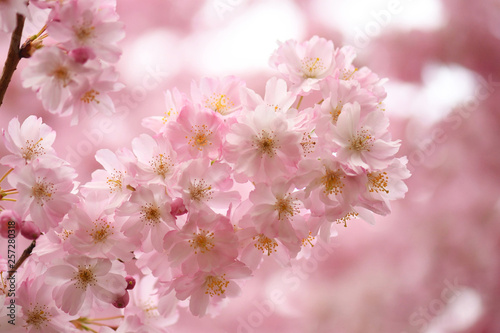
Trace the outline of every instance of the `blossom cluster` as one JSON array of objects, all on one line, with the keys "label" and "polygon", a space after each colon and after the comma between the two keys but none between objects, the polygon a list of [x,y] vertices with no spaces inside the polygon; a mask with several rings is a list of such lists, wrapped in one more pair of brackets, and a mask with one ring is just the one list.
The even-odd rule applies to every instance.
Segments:
[{"label": "blossom cluster", "polygon": [[48,12],[47,24],[41,29],[39,33],[29,38],[21,52],[27,57],[32,57],[27,68],[22,72],[23,86],[36,92],[46,110],[59,115],[72,117],[72,124],[76,124],[80,116],[87,115],[91,116],[98,112],[110,115],[115,111],[113,102],[107,93],[121,89],[121,85],[117,83],[118,74],[115,70],[114,65],[118,60],[121,54],[121,50],[117,44],[125,35],[122,22],[118,21],[118,16],[115,9],[117,1],[73,0],[65,1],[31,1],[30,4]]},{"label": "blossom cluster", "polygon": [[[316,36],[302,43],[292,40],[280,44],[269,61],[278,74],[268,80],[261,95],[237,77],[207,78],[192,83],[190,94],[174,89],[166,92],[166,113],[162,116],[144,118],[143,125],[149,132],[132,139],[131,147],[117,150],[101,149],[94,156],[103,168],[94,171],[90,182],[78,185],[74,169],[51,148],[57,134],[39,118],[30,115],[22,124],[15,117],[3,133],[3,141],[10,154],[1,158],[0,163],[10,169],[3,179],[13,190],[0,190],[1,199],[17,198],[10,210],[2,210],[2,222],[14,220],[25,237],[36,240],[36,248],[23,269],[17,304],[21,308],[20,331],[39,332],[74,331],[96,325],[104,332],[162,332],[177,319],[176,306],[188,307],[193,315],[215,314],[228,297],[238,296],[241,284],[268,258],[290,266],[299,255],[307,256],[306,247],[329,241],[337,224],[347,226],[351,219],[360,218],[373,224],[375,215],[390,214],[390,201],[404,197],[407,190],[404,180],[409,177],[405,157],[396,157],[401,142],[392,139],[383,102],[386,96],[382,80],[368,68],[353,66],[354,52],[350,47],[335,48],[331,41]],[[72,114],[75,120],[83,113],[95,112],[96,104],[108,111],[112,103],[105,93],[116,88],[114,72],[110,64],[119,58],[116,43],[123,35],[113,9],[114,1],[77,0],[56,2],[32,1],[33,5],[48,6],[51,17],[46,29],[56,43],[36,50],[23,74],[23,85],[35,89],[46,110],[63,115]],[[112,316],[102,320],[119,320],[115,326],[108,327],[92,317],[104,312]]]}]

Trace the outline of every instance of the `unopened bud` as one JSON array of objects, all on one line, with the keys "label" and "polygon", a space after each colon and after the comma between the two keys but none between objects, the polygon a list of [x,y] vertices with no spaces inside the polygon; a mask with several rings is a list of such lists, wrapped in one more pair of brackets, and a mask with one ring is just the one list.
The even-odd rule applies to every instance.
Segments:
[{"label": "unopened bud", "polygon": [[136,283],[136,281],[133,277],[129,276],[128,275],[125,279],[127,283],[126,291],[127,290],[131,290],[135,287]]},{"label": "unopened bud", "polygon": [[21,235],[30,240],[35,240],[40,236],[41,232],[38,226],[31,221],[25,221],[21,229]]},{"label": "unopened bud", "polygon": [[129,302],[129,297],[128,290],[127,292],[126,290],[124,295],[117,298],[117,299],[111,304],[117,308],[123,308],[127,306]]},{"label": "unopened bud", "polygon": [[96,58],[96,56],[92,49],[84,47],[80,48],[74,49],[69,52],[69,54],[75,61],[76,62],[82,64],[86,63],[87,61]]},{"label": "unopened bud", "polygon": [[171,204],[171,215],[176,216],[182,215],[187,213],[187,210],[183,202],[182,198],[176,198]]},{"label": "unopened bud", "polygon": [[21,228],[23,223],[18,213],[14,211],[10,210],[4,210],[0,212],[0,236],[7,238],[12,238],[17,237]]}]

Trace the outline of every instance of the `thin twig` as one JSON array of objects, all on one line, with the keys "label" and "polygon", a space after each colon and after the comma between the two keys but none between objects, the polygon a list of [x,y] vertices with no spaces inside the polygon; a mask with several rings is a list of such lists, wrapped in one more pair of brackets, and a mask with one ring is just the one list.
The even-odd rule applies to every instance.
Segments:
[{"label": "thin twig", "polygon": [[8,270],[9,274],[8,273],[8,278],[9,280],[12,276],[23,263],[31,254],[36,245],[36,240],[33,240],[31,244],[26,248],[19,259],[15,264],[13,268]]},{"label": "thin twig", "polygon": [[22,14],[17,14],[17,24],[15,29],[12,34],[8,53],[2,73],[0,80],[0,106],[2,105],[5,94],[10,82],[14,72],[15,71],[20,60],[20,54],[19,56],[20,47],[20,43],[24,26],[25,18]]}]

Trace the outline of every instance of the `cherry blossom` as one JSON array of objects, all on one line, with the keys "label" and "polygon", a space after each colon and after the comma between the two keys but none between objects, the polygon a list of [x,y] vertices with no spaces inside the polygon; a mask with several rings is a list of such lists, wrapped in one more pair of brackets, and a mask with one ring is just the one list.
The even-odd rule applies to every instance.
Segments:
[{"label": "cherry blossom", "polygon": [[67,255],[64,259],[48,268],[46,275],[46,283],[55,287],[52,295],[56,301],[57,306],[67,313],[73,315],[77,314],[84,303],[91,304],[95,298],[105,303],[112,303],[116,297],[124,294],[127,284],[124,276],[119,275],[120,269],[119,262],[101,258],[90,258],[85,256],[71,255]]},{"label": "cherry blossom", "polygon": [[372,112],[362,119],[360,117],[360,105],[356,102],[353,104],[345,105],[337,120],[337,125],[333,131],[332,140],[340,146],[337,157],[342,162],[348,164],[350,168],[356,172],[360,172],[361,170],[380,169],[387,167],[394,155],[398,150],[400,145],[399,141],[390,141],[389,133],[387,129],[389,123],[387,118],[382,111],[376,111]]},{"label": "cherry blossom", "polygon": [[170,184],[177,175],[177,154],[169,142],[165,138],[161,137],[154,138],[146,134],[143,134],[132,140],[132,150],[137,159],[138,177],[138,181],[146,183],[151,183]]},{"label": "cherry blossom", "polygon": [[97,6],[97,2],[85,0],[87,1],[71,1],[59,8],[57,19],[50,22],[47,29],[51,37],[52,37],[62,44],[65,48],[70,50],[84,47],[89,49],[101,59],[108,62],[116,62],[119,58],[121,52],[116,43],[124,37],[123,23],[117,21],[116,12],[111,8],[104,6]]},{"label": "cherry blossom", "polygon": [[56,135],[55,131],[47,125],[42,122],[42,119],[34,116],[29,116],[21,125],[17,117],[12,119],[9,123],[7,131],[3,130],[2,132],[6,148],[13,154],[7,155],[0,159],[0,163],[5,164],[11,167],[20,167],[36,159],[47,158],[51,158],[56,159],[52,145],[55,139]]},{"label": "cherry blossom", "polygon": [[43,275],[31,278],[25,280],[20,284],[16,301],[20,307],[22,313],[16,326],[20,328],[19,332],[41,333],[73,332],[77,332],[76,326],[72,328],[70,323],[75,317],[67,314],[59,309],[56,305],[52,295],[52,288],[44,283],[44,277]]},{"label": "cherry blossom", "polygon": [[213,112],[206,109],[198,109],[194,107],[186,106],[180,112],[175,122],[170,122],[166,128],[164,134],[165,137],[170,138],[171,145],[178,154],[178,158],[183,161],[196,158],[205,158],[215,160],[219,158],[222,148],[222,141],[221,134],[224,133],[222,120]]},{"label": "cherry blossom", "polygon": [[186,223],[180,231],[175,230],[171,231],[165,236],[164,243],[165,248],[169,253],[169,258],[174,266],[181,264],[183,274],[193,274],[199,270],[208,271],[224,263],[233,261],[238,256],[238,242],[232,225],[227,217],[204,210],[190,215]]},{"label": "cherry blossom", "polygon": [[228,161],[234,163],[236,174],[236,179],[246,180],[250,177],[256,181],[265,181],[287,173],[291,169],[293,170],[300,159],[300,148],[301,133],[298,133],[292,129],[285,116],[281,113],[271,112],[263,105],[257,107],[254,112],[251,112],[243,116],[237,123],[233,124],[226,138],[227,142],[225,155]]},{"label": "cherry blossom", "polygon": [[32,88],[37,94],[45,109],[57,114],[71,96],[71,88],[74,89],[80,85],[81,78],[78,77],[90,69],[83,68],[83,65],[76,62],[60,49],[54,46],[47,46],[34,54],[28,66],[22,71],[23,86],[27,88]]},{"label": "cherry blossom", "polygon": [[9,175],[9,183],[16,187],[19,193],[19,198],[16,204],[16,209],[24,216],[29,212],[32,219],[43,233],[58,225],[72,206],[77,201],[77,197],[73,192],[75,185],[73,180],[76,175],[74,169],[66,165],[60,165],[56,168],[52,168],[39,162],[25,166]]},{"label": "cherry blossom", "polygon": [[[13,117],[1,135],[7,152],[0,160],[5,173],[0,179],[0,236],[11,238],[13,221],[15,240],[29,247],[15,268],[20,284],[17,309],[23,332],[91,331],[96,332],[167,332],[172,324],[186,321],[187,316],[215,316],[229,302],[227,298],[238,296],[243,279],[279,265],[297,271],[300,263],[318,264],[313,247],[327,243],[337,234],[336,225],[349,226],[358,218],[373,224],[376,216],[390,214],[392,201],[403,198],[407,191],[408,159],[397,155],[401,141],[391,139],[388,116],[384,111],[385,80],[367,68],[354,66],[355,52],[353,47],[335,48],[332,41],[316,36],[304,42],[292,40],[279,44],[270,61],[276,75],[255,81],[266,85],[250,89],[240,77],[205,78],[192,82],[188,94],[173,86],[165,91],[165,107],[148,114],[141,123],[150,135],[133,126],[134,137],[128,146],[95,147],[94,159],[101,165],[90,174],[77,175],[72,165],[57,154],[56,132],[33,114],[23,121]],[[116,0],[33,1],[29,1],[47,20],[39,32],[28,40],[32,44],[22,75],[22,85],[35,91],[44,108],[51,112],[50,123],[62,121],[72,126],[94,121],[96,115],[112,116],[115,112],[114,93],[126,86],[118,82],[119,73],[115,66],[122,53],[118,43],[124,36],[124,27],[116,11]],[[7,261],[0,258],[0,303],[5,302]],[[150,107],[149,96],[142,100],[143,86],[129,89]],[[11,7],[0,16],[3,29],[7,14],[24,13]],[[133,103],[135,125],[139,123],[140,103]],[[15,2],[0,0],[0,7]],[[156,52],[154,44],[148,52]]]},{"label": "cherry blossom", "polygon": [[281,43],[270,59],[270,64],[274,67],[290,81],[295,89],[306,93],[310,91],[319,89],[318,83],[332,73],[335,67],[334,47],[332,42],[314,35],[310,40],[300,43],[294,40],[289,40],[285,43]]},{"label": "cherry blossom", "polygon": [[221,116],[225,116],[230,115],[241,108],[240,93],[245,84],[241,79],[233,76],[229,76],[221,79],[209,78],[203,78],[199,84],[193,83],[191,86],[191,96],[194,103],[199,105],[204,108],[207,108],[212,110]]},{"label": "cherry blossom", "polygon": [[139,186],[133,193],[128,201],[123,203],[116,211],[117,219],[123,219],[123,225],[122,230],[127,237],[136,245],[142,244],[143,250],[147,252],[153,249],[159,251],[163,251],[163,238],[170,229],[175,227],[175,222],[174,218],[170,213],[170,198],[166,193],[164,185],[152,184],[148,186]]},{"label": "cherry blossom", "polygon": [[181,300],[186,300],[189,296],[189,308],[192,314],[197,316],[201,316],[205,315],[208,306],[213,302],[219,301],[223,298],[228,297],[234,297],[238,295],[241,289],[233,279],[240,279],[249,277],[252,271],[239,261],[235,261],[229,264],[219,267],[207,272],[203,271],[199,271],[192,275],[183,275],[175,279],[172,283],[171,288],[175,289],[176,297]]}]

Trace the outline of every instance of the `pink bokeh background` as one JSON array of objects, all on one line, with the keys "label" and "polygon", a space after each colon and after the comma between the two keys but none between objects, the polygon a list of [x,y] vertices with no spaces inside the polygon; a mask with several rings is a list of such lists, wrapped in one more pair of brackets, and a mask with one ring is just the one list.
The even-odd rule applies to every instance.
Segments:
[{"label": "pink bokeh background", "polygon": [[[380,1],[286,0],[149,0],[145,1],[119,0],[117,10],[126,26],[126,37],[121,43],[123,54],[118,66],[125,89],[113,95],[118,112],[114,117],[94,116],[71,128],[69,119],[56,117],[43,110],[33,92],[23,89],[19,77],[28,60],[21,61],[0,111],[0,122],[3,129],[14,115],[22,120],[31,114],[41,116],[46,123],[57,131],[56,150],[76,167],[81,183],[90,180],[90,172],[99,167],[93,157],[96,149],[130,147],[131,138],[147,131],[139,125],[142,118],[165,113],[164,90],[176,87],[188,93],[191,81],[207,76],[237,75],[245,79],[250,88],[262,93],[264,82],[273,74],[266,61],[279,41],[293,39],[304,40],[316,35],[333,40],[336,46],[351,44],[358,50],[357,67],[368,66],[381,76],[389,78],[387,108],[394,137],[403,141],[401,155],[407,155],[412,176],[407,182],[409,190],[405,199],[394,203],[392,215],[378,219],[375,227],[358,220],[338,229],[339,233],[328,250],[315,248],[308,263],[299,261],[293,271],[268,260],[244,286],[241,297],[230,300],[219,316],[198,318],[181,309],[179,322],[170,328],[172,332],[222,332],[358,333],[382,332],[411,333],[466,332],[475,333],[500,332],[500,153],[495,144],[500,141],[500,3],[496,0],[469,1],[465,0]],[[0,34],[0,61],[4,61],[8,45],[9,35]],[[36,24],[27,27],[27,36],[38,28]]]}]

